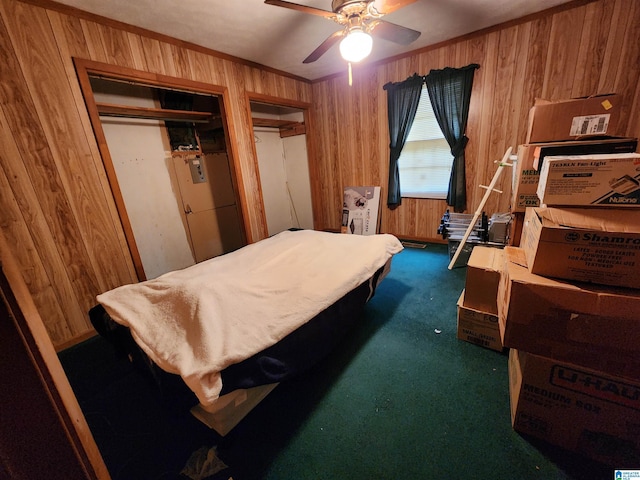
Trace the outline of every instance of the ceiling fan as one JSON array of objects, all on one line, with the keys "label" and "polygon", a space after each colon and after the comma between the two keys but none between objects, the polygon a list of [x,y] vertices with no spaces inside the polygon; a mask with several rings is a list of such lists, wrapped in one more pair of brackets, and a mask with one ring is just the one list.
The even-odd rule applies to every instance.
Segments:
[{"label": "ceiling fan", "polygon": [[420,36],[421,32],[382,20],[382,17],[416,1],[415,0],[332,0],[332,11],[325,10],[281,0],[265,0],[266,4],[282,7],[324,17],[333,21],[345,27],[326,38],[302,63],[311,63],[317,60],[340,40],[340,51],[343,58],[349,62],[359,62],[370,54],[373,42],[371,35],[399,44],[408,45],[414,41]]}]

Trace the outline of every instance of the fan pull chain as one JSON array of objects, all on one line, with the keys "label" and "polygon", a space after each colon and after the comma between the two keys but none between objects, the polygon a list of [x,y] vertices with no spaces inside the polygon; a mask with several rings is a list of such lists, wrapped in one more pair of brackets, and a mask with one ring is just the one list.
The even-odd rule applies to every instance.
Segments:
[{"label": "fan pull chain", "polygon": [[351,62],[348,62],[348,82],[349,86],[352,86],[352,69]]}]

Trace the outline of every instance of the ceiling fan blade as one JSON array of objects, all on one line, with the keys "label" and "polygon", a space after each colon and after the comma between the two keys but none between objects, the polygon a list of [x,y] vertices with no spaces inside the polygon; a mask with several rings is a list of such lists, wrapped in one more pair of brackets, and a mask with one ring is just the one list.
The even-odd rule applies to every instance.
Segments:
[{"label": "ceiling fan blade", "polygon": [[373,7],[379,14],[384,15],[388,14],[410,4],[414,3],[417,0],[374,0]]},{"label": "ceiling fan blade", "polygon": [[281,0],[265,0],[265,4],[277,6],[299,11],[306,13],[326,17],[324,18],[332,19],[336,18],[336,14],[333,12],[290,2]]},{"label": "ceiling fan blade", "polygon": [[339,30],[331,35],[302,62],[306,64],[314,62],[317,60],[325,53],[343,37],[345,33],[345,30]]},{"label": "ceiling fan blade", "polygon": [[369,24],[371,34],[386,40],[403,45],[408,45],[415,41],[421,34],[421,32],[405,27],[381,20],[375,20]]}]

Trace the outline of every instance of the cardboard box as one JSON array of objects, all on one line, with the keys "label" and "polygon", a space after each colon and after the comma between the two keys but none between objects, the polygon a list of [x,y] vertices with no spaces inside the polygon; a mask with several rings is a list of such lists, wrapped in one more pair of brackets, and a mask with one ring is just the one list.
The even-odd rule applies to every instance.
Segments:
[{"label": "cardboard box", "polygon": [[510,226],[512,219],[512,215],[509,213],[493,213],[489,219],[488,230],[488,242],[500,245],[505,245],[509,240]]},{"label": "cardboard box", "polygon": [[465,291],[463,290],[458,300],[457,331],[457,338],[459,339],[497,351],[503,351],[503,346],[501,341],[497,315],[481,311],[471,308],[465,306]]},{"label": "cardboard box", "polygon": [[513,214],[511,225],[510,228],[509,245],[518,247],[520,245],[525,213],[523,212],[517,212]]},{"label": "cardboard box", "polygon": [[569,141],[535,144],[533,164],[533,169],[540,170],[544,162],[544,158],[548,156],[571,155],[609,154],[624,153],[631,153],[636,152],[638,141],[636,138],[621,138],[611,138],[592,140]]},{"label": "cardboard box", "polygon": [[634,382],[604,373],[512,349],[509,353],[509,387],[512,425],[515,430],[578,453],[616,468],[638,468],[640,460],[640,382]]},{"label": "cardboard box", "polygon": [[528,269],[531,273],[557,278],[632,288],[640,288],[640,210],[607,209],[531,208],[526,211],[520,246],[524,249]]},{"label": "cardboard box", "polygon": [[494,315],[498,315],[497,304],[497,298],[498,286],[500,278],[500,272],[504,264],[504,253],[502,249],[480,246],[476,246],[472,251],[467,263],[467,269],[465,285],[465,301],[464,306],[478,311],[490,313]]},{"label": "cardboard box", "polygon": [[625,136],[620,120],[622,108],[622,96],[615,94],[609,94],[591,97],[553,101],[538,99],[530,110],[526,143],[536,143],[578,139],[596,135],[619,136]]},{"label": "cardboard box", "polygon": [[532,274],[521,264],[526,263],[523,249],[514,247],[505,247],[505,266],[501,276],[498,293],[499,326],[502,342],[504,346],[622,376],[640,380],[640,318],[640,290],[572,283]]},{"label": "cardboard box", "polygon": [[513,172],[511,210],[512,213],[521,212],[525,212],[527,207],[532,207],[539,206],[539,200],[537,194],[537,189],[539,181],[539,172],[534,167],[534,156],[536,145],[518,145],[517,158]]},{"label": "cardboard box", "polygon": [[545,158],[540,173],[537,194],[541,204],[549,206],[581,206],[604,207],[640,207],[640,154],[634,153],[613,154],[550,156]]},{"label": "cardboard box", "polygon": [[517,158],[513,172],[511,212],[524,212],[526,208],[539,206],[540,202],[537,192],[541,168],[544,163],[544,158],[549,156],[566,155],[633,153],[637,148],[638,140],[634,138],[617,138],[609,139],[554,142],[518,145]]}]

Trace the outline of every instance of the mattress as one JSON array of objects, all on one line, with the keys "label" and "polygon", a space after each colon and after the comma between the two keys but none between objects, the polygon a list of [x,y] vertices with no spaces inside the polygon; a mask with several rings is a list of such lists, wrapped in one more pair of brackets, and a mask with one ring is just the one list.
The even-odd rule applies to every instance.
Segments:
[{"label": "mattress", "polygon": [[206,408],[224,392],[282,381],[304,370],[326,355],[352,325],[366,301],[370,298],[393,255],[402,249],[400,242],[392,235],[355,236],[305,230],[293,232],[287,231],[234,252],[177,272],[172,272],[157,279],[120,287],[97,297],[100,303],[90,311],[90,318],[96,330],[139,364],[145,364],[156,380],[166,376],[163,372],[179,375]]}]

